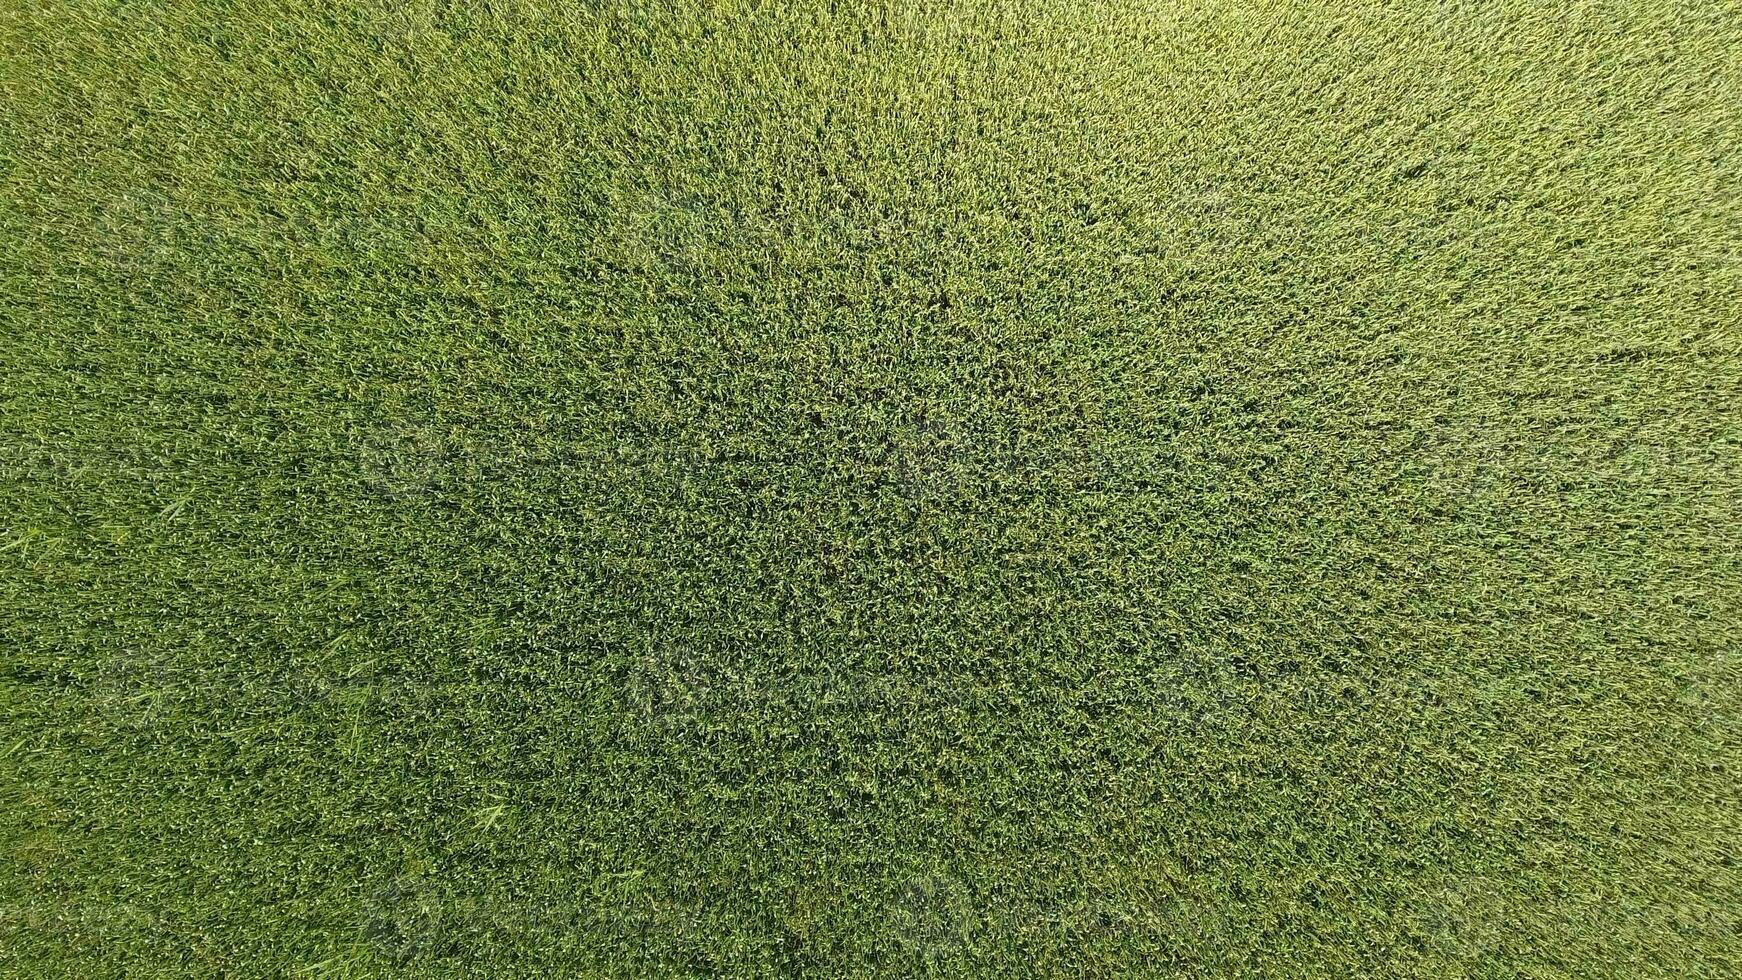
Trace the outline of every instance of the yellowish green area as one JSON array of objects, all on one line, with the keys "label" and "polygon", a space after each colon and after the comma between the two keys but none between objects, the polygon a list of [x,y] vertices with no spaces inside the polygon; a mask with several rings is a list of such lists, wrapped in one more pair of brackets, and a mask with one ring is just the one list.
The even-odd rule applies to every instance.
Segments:
[{"label": "yellowish green area", "polygon": [[1406,2],[534,3],[0,0],[0,974],[23,977],[382,976],[1738,977],[1742,967],[1742,13],[1734,2]]}]

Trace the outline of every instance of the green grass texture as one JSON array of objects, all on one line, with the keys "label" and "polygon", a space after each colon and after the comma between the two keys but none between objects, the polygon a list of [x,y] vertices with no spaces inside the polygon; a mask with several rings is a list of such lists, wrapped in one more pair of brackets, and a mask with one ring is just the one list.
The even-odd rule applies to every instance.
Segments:
[{"label": "green grass texture", "polygon": [[1742,977],[1742,7],[1732,0],[1591,2],[582,0],[0,1],[0,977]]}]

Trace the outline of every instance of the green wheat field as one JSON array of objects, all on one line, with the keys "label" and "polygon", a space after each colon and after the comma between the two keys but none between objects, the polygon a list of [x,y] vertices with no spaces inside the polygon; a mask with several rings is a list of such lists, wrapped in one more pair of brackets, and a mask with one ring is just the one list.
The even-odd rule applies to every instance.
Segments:
[{"label": "green wheat field", "polygon": [[1742,7],[1735,0],[1591,2],[578,0],[0,1],[0,977],[1326,977],[1732,978],[1742,976]]}]

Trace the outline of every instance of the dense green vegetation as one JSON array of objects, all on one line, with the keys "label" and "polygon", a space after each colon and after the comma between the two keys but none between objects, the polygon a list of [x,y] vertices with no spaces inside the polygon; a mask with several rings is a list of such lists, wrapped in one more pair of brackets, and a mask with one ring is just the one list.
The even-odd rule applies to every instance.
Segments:
[{"label": "dense green vegetation", "polygon": [[14,976],[839,975],[1710,977],[1742,975],[1742,10],[1733,3],[964,3],[172,3],[0,0],[0,971]]}]

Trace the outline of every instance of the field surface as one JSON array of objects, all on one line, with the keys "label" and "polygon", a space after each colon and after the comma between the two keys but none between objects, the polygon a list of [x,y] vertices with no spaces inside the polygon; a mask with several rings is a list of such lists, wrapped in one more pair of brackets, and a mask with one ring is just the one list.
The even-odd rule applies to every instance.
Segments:
[{"label": "field surface", "polygon": [[0,2],[0,976],[573,976],[1738,977],[1742,967],[1742,6],[1717,2],[817,2]]}]

